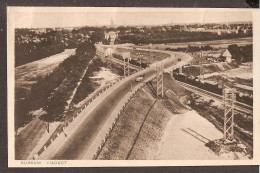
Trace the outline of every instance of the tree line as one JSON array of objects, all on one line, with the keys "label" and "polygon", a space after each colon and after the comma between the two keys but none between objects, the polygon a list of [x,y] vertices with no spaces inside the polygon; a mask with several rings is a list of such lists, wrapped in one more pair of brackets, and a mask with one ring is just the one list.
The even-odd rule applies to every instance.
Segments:
[{"label": "tree line", "polygon": [[243,46],[239,46],[236,44],[231,44],[233,45],[229,45],[228,48],[229,51],[232,56],[232,58],[236,60],[238,63],[251,62],[253,61],[253,46],[252,44]]},{"label": "tree line", "polygon": [[200,46],[202,47],[188,45],[187,49],[186,47],[181,48],[177,47],[179,48],[165,48],[166,51],[181,51],[186,52],[184,51],[191,52],[197,52],[203,50],[201,51],[206,51],[213,50],[213,47],[207,45],[205,46]]},{"label": "tree line", "polygon": [[82,76],[84,71],[89,63],[95,55],[96,51],[94,44],[89,42],[86,42],[79,45],[76,50],[76,54],[71,56],[66,59],[55,68],[52,72],[47,75],[43,77],[39,77],[34,85],[32,85],[31,91],[28,97],[21,101],[17,101],[15,109],[15,113],[17,118],[16,125],[16,129],[32,119],[32,115],[28,112],[42,108],[47,113],[39,118],[43,120],[48,122],[59,121],[63,121],[63,113],[70,97],[79,80]]},{"label": "tree line", "polygon": [[115,44],[129,43],[137,44],[135,45],[142,44],[151,44],[149,43],[158,44],[173,43],[182,42],[203,41],[217,40],[228,39],[238,38],[251,37],[253,33],[245,33],[234,34],[236,33],[217,35],[216,33],[204,32],[194,32],[180,31],[174,30],[176,31],[160,32],[148,33],[142,32],[144,33],[125,34],[124,35],[119,33],[119,35],[117,39],[116,37]]},{"label": "tree line", "polygon": [[15,46],[15,67],[26,64],[27,63],[45,58],[49,56],[63,52],[65,48],[65,45],[59,42],[53,41],[43,41],[39,43],[29,42],[31,43],[20,43],[22,44],[16,43]]}]

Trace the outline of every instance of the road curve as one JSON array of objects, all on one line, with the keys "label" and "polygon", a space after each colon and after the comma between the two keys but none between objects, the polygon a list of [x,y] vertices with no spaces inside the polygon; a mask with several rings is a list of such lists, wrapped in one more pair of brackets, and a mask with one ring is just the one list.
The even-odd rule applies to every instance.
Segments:
[{"label": "road curve", "polygon": [[[134,89],[138,84],[135,80],[136,77],[140,75],[145,74],[144,80],[148,80],[152,78],[156,75],[156,71],[154,69],[154,63],[151,67],[140,71],[130,76],[125,78],[101,94],[102,99],[99,100],[85,108],[77,117],[81,117],[80,121],[76,122],[76,124],[68,130],[66,132],[66,137],[62,133],[39,157],[38,159],[46,159],[57,160],[61,159],[66,160],[80,160],[86,159],[86,153],[88,152],[89,148],[95,140],[117,105],[118,105],[127,93],[129,93],[131,84]],[[184,63],[176,60],[181,57],[183,61],[189,61],[193,58],[187,54],[175,52],[167,52],[172,57],[163,60],[165,70],[174,67],[178,67]],[[165,53],[166,51],[161,51]]]}]

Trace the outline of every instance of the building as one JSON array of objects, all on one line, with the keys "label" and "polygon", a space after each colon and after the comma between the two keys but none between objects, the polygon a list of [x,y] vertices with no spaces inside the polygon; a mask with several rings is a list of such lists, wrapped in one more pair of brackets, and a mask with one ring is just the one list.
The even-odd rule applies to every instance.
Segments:
[{"label": "building", "polygon": [[228,50],[227,48],[224,53],[223,52],[222,56],[225,57],[225,61],[229,63],[232,61],[232,56]]},{"label": "building", "polygon": [[31,32],[35,32],[37,34],[46,33],[47,32],[46,28],[40,28],[36,29],[30,29]]},{"label": "building", "polygon": [[113,44],[115,40],[118,35],[119,31],[111,31],[103,33],[105,34],[105,38],[106,40],[110,39],[110,42]]}]

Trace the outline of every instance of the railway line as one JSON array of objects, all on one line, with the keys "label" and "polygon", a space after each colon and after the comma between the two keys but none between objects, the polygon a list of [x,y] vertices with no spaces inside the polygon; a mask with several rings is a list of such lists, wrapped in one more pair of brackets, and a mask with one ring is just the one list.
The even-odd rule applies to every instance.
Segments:
[{"label": "railway line", "polygon": [[[191,85],[183,82],[177,81],[178,83],[186,89],[190,91],[200,95],[203,96],[209,97],[214,100],[221,101],[222,101],[223,98],[222,95],[219,95],[205,90]],[[247,113],[253,114],[253,107],[243,103],[236,101],[235,102],[235,108],[238,112],[239,111]]]}]

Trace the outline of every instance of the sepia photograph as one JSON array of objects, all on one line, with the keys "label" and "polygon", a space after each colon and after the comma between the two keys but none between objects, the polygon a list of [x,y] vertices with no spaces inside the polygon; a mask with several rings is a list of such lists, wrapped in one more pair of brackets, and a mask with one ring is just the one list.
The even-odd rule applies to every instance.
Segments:
[{"label": "sepia photograph", "polygon": [[147,165],[164,165],[245,164],[259,163],[259,152],[255,144],[259,144],[256,134],[259,124],[258,112],[253,109],[255,105],[255,65],[259,47],[259,37],[255,36],[259,11],[251,9],[191,9],[157,8],[45,7],[8,7],[8,121],[8,142],[9,166],[19,167],[56,166],[76,166]]}]

